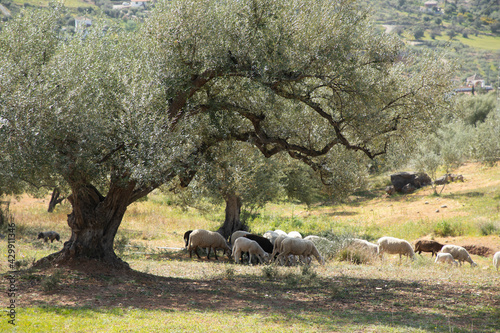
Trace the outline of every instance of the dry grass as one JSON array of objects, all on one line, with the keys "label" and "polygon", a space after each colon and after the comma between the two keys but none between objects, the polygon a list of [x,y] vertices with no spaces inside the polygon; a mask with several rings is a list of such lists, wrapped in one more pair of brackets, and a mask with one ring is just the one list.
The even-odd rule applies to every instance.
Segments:
[{"label": "dry grass", "polygon": [[[185,230],[198,228],[215,229],[220,223],[222,210],[203,214],[193,209],[185,211],[170,205],[161,194],[153,194],[147,201],[136,203],[129,208],[118,235],[129,246],[122,249],[122,256],[133,269],[130,273],[101,270],[90,264],[77,265],[72,268],[26,269],[32,261],[61,249],[61,242],[45,243],[35,238],[39,231],[54,230],[60,233],[62,242],[71,236],[65,217],[71,210],[67,204],[59,205],[54,213],[47,213],[48,198],[36,199],[25,196],[11,200],[10,208],[17,226],[16,257],[23,265],[17,274],[19,315],[18,332],[56,332],[135,331],[139,327],[148,332],[169,331],[216,332],[226,330],[280,332],[284,331],[311,332],[494,332],[500,330],[500,275],[492,268],[491,257],[471,256],[480,267],[435,265],[429,254],[418,255],[415,261],[401,260],[396,256],[388,256],[384,261],[374,260],[368,264],[358,265],[330,260],[323,266],[313,263],[312,268],[235,265],[225,257],[218,262],[193,259],[183,250],[165,250],[161,247],[180,248],[184,246],[182,237]],[[289,232],[293,228],[305,234],[314,231],[350,230],[373,237],[384,234],[400,237],[413,241],[420,237],[436,239],[444,243],[487,246],[495,251],[500,250],[499,232],[484,237],[479,232],[481,224],[499,221],[500,167],[482,168],[474,164],[469,164],[456,171],[463,174],[466,182],[448,184],[440,197],[434,196],[429,188],[410,195],[386,198],[381,191],[375,196],[353,196],[351,202],[342,206],[319,206],[309,210],[299,205],[269,205],[260,218],[250,223],[254,230],[263,231],[277,226]],[[457,223],[464,234],[451,237],[438,237],[432,232],[439,223]],[[9,271],[4,259],[0,264],[0,272]],[[0,331],[10,329],[5,321],[0,321]],[[7,248],[5,240],[0,240],[2,255]]]}]

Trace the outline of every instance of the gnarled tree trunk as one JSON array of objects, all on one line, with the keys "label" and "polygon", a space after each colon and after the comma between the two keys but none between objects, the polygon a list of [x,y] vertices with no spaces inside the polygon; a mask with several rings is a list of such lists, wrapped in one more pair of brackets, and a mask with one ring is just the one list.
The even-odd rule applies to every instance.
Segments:
[{"label": "gnarled tree trunk", "polygon": [[128,264],[120,259],[115,253],[113,247],[115,237],[127,208],[130,203],[135,184],[133,182],[120,186],[118,183],[111,186],[106,197],[102,196],[94,186],[87,184],[74,189],[72,193],[68,198],[73,208],[72,213],[68,215],[68,224],[72,231],[70,239],[65,242],[62,250],[47,257],[41,260],[48,259],[49,261],[64,262],[75,259],[96,259],[106,264],[118,268],[129,268]]},{"label": "gnarled tree trunk", "polygon": [[247,228],[240,220],[240,215],[242,203],[240,197],[234,194],[228,194],[224,198],[226,204],[225,215],[225,219],[224,223],[217,231],[223,235],[223,237],[227,239],[234,232],[238,230],[247,230]]}]

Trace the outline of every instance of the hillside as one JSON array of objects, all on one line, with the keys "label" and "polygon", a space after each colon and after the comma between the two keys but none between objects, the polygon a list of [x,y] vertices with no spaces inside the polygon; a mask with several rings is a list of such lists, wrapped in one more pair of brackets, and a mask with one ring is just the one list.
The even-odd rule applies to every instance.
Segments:
[{"label": "hillside", "polygon": [[[496,0],[461,0],[453,2],[443,1],[432,2],[401,0],[363,0],[359,2],[363,9],[368,11],[373,18],[379,25],[381,30],[389,31],[397,34],[417,48],[443,49],[451,52],[461,67],[456,76],[458,85],[462,85],[467,77],[478,74],[485,80],[486,85],[496,86],[499,80],[500,52],[500,2]],[[147,11],[152,5],[146,7],[122,6],[123,1],[98,0],[94,1],[80,0],[71,0],[64,3],[71,10],[61,23],[70,31],[74,31],[75,18],[83,15],[91,17],[96,14],[96,9],[100,8],[109,19],[117,20],[126,30],[132,30],[136,28],[136,23],[147,17]],[[22,6],[46,6],[49,2],[45,0],[20,1],[0,0],[0,4],[8,11],[13,14],[17,13]],[[10,17],[0,10],[0,17],[4,22]]]}]

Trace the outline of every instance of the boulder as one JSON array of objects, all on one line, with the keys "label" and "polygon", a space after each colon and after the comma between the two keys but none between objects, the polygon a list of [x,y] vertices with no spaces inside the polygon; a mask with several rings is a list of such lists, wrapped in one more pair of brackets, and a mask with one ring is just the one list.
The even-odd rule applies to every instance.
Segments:
[{"label": "boulder", "polygon": [[[403,193],[403,189],[407,184],[411,184],[413,190],[432,184],[432,180],[428,175],[424,173],[406,172],[402,172],[391,175],[391,182],[397,192]],[[408,186],[406,190],[411,190]]]}]

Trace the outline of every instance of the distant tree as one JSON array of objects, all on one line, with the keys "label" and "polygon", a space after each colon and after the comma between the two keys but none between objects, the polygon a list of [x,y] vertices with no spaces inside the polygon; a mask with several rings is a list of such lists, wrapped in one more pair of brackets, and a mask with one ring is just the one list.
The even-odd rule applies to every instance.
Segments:
[{"label": "distant tree", "polygon": [[455,30],[451,29],[446,32],[448,33],[446,33],[450,40],[452,40],[457,34]]},{"label": "distant tree", "polygon": [[469,96],[463,96],[457,104],[457,109],[461,118],[468,125],[476,126],[479,123],[483,123],[486,119],[490,113],[494,111],[497,103],[495,93],[490,93],[485,95]]},{"label": "distant tree", "polygon": [[414,33],[414,38],[418,40],[419,39],[423,37],[424,35],[424,30],[420,27],[419,27],[414,31],[413,35]]}]

